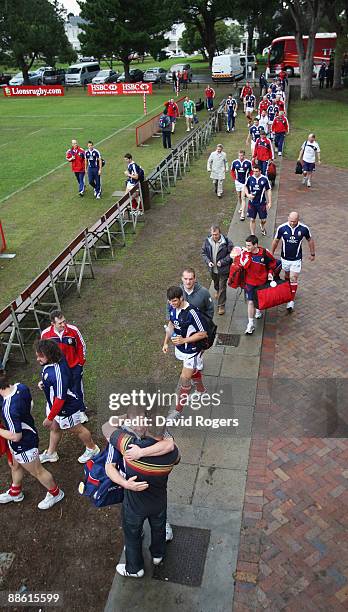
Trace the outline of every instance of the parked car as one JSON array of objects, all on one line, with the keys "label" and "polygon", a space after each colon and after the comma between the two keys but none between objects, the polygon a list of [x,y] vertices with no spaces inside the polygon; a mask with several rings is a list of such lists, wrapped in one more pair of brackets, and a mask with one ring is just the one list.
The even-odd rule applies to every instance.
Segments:
[{"label": "parked car", "polygon": [[165,83],[166,81],[167,70],[163,68],[159,67],[155,67],[146,70],[143,77],[144,82],[146,82],[161,83],[159,82]]},{"label": "parked car", "polygon": [[[53,70],[52,67],[42,67],[34,71],[30,71],[28,74],[29,80],[30,85],[39,85],[43,84],[43,75],[45,71],[49,70]],[[19,86],[23,85],[24,81],[22,72],[19,72],[10,79],[9,84],[11,86]]]},{"label": "parked car", "polygon": [[[140,82],[143,80],[144,72],[138,69],[133,69],[131,70],[130,71],[130,75],[129,82]],[[125,82],[125,74],[124,72],[118,77],[117,82]]]},{"label": "parked car", "polygon": [[8,73],[0,73],[0,86],[8,85],[13,75]]},{"label": "parked car", "polygon": [[172,75],[173,71],[178,72],[178,71],[183,72],[183,70],[187,70],[188,72],[189,81],[192,82],[193,76],[193,72],[191,67],[190,64],[186,63],[179,63],[171,66],[168,72],[167,71],[166,80],[168,82],[172,82]]},{"label": "parked car", "polygon": [[103,69],[105,70],[100,70],[96,76],[92,79],[92,83],[96,84],[105,83],[109,83],[116,82],[118,77],[120,76],[120,73],[116,71],[109,69]]},{"label": "parked car", "polygon": [[[251,54],[247,56],[248,64],[248,66],[250,66],[252,70],[256,70],[257,66],[257,62],[256,57],[254,54]],[[243,68],[245,67],[245,55],[241,55],[240,58],[240,62]]]},{"label": "parked car", "polygon": [[98,62],[85,62],[71,65],[67,70],[65,77],[65,81],[67,85],[86,85],[92,82],[92,80],[100,71],[100,66]]},{"label": "parked car", "polygon": [[58,84],[62,86],[65,82],[65,70],[63,69],[51,69],[49,70],[45,70],[42,74],[42,80],[43,84],[50,85]]}]

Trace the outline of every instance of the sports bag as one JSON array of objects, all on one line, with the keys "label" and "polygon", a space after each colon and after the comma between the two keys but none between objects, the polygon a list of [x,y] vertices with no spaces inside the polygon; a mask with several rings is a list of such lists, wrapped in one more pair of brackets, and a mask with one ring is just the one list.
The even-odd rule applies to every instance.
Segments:
[{"label": "sports bag", "polygon": [[[107,475],[105,471],[105,466],[108,453],[108,446],[94,458],[89,460],[84,466],[84,480],[80,484],[78,489],[80,494],[89,497],[92,503],[97,507],[103,507],[112,505],[123,502],[124,492],[123,488],[112,481]],[[122,472],[124,469],[123,462],[117,468]]]},{"label": "sports bag", "polygon": [[254,301],[255,305],[259,310],[263,310],[277,306],[287,302],[291,301],[292,297],[291,289],[289,281],[279,280],[278,278],[276,287],[271,287],[269,282],[262,286],[256,288],[254,295],[255,295]]},{"label": "sports bag", "polygon": [[301,175],[303,173],[303,169],[302,165],[300,161],[297,161],[295,169],[295,174]]},{"label": "sports bag", "polygon": [[181,322],[185,322],[189,310],[195,310],[199,317],[204,328],[208,335],[207,337],[194,343],[195,346],[198,352],[208,350],[214,343],[217,331],[217,326],[214,322],[212,318],[205,314],[197,308],[191,305],[184,312],[184,316]]},{"label": "sports bag", "polygon": [[245,271],[243,267],[237,262],[233,262],[230,267],[228,282],[229,287],[237,289],[238,288],[245,288]]},{"label": "sports bag", "polygon": [[277,174],[276,167],[276,166],[273,161],[270,161],[268,165],[267,174],[267,175],[270,180],[275,180]]}]

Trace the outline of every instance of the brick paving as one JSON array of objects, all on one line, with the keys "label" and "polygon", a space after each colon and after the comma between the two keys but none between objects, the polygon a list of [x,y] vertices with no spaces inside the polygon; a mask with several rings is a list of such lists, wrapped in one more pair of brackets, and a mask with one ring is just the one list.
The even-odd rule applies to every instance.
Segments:
[{"label": "brick paving", "polygon": [[[290,210],[298,210],[304,222],[311,227],[317,246],[315,263],[309,262],[307,245],[304,245],[305,258],[294,313],[288,316],[283,306],[268,312],[266,318],[244,503],[239,552],[235,581],[234,612],[257,610],[296,612],[300,608],[306,611],[342,612],[348,609],[348,429],[347,405],[348,385],[348,327],[345,320],[345,296],[347,292],[347,275],[345,263],[345,236],[347,224],[346,192],[347,171],[322,166],[314,178],[312,190],[305,189],[294,172],[293,163],[283,161],[277,216],[277,224],[285,221]],[[334,183],[334,188],[330,193],[327,186]]]}]

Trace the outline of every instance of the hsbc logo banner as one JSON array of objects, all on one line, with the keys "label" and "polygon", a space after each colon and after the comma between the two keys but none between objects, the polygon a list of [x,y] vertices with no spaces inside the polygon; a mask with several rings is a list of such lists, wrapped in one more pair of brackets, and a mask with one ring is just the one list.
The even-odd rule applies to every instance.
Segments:
[{"label": "hsbc logo banner", "polygon": [[98,95],[121,95],[144,94],[152,94],[152,83],[136,82],[138,83],[121,83],[99,84],[88,84],[88,94],[93,96]]},{"label": "hsbc logo banner", "polygon": [[60,86],[51,86],[47,85],[35,86],[11,86],[5,85],[7,86],[3,87],[4,95],[8,97],[34,97],[57,96],[64,96],[64,87]]}]

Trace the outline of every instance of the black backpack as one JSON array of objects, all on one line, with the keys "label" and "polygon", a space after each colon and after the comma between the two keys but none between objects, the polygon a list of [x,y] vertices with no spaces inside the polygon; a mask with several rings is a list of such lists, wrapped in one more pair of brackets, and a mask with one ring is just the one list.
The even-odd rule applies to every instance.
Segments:
[{"label": "black backpack", "polygon": [[184,316],[181,321],[185,322],[186,316],[190,310],[194,310],[198,315],[203,326],[208,335],[207,338],[200,340],[194,344],[198,351],[204,351],[209,349],[214,343],[217,331],[217,326],[214,322],[212,318],[205,314],[197,308],[191,305],[186,309],[184,310]]}]

